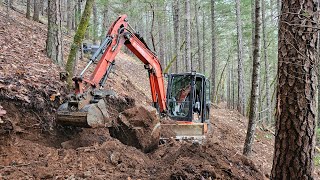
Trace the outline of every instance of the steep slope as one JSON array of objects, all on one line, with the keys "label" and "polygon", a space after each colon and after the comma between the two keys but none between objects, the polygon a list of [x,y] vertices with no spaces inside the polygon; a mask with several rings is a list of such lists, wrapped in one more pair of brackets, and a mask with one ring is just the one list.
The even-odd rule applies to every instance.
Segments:
[{"label": "steep slope", "polygon": [[[107,128],[93,129],[86,129],[59,127],[55,125],[55,111],[67,93],[65,87],[65,83],[59,81],[59,72],[63,70],[54,65],[44,54],[46,31],[46,26],[28,20],[18,13],[12,13],[11,19],[0,18],[0,104],[8,111],[4,118],[4,123],[0,123],[0,177],[11,179],[28,178],[42,179],[61,178],[121,179],[264,179],[264,173],[260,173],[264,166],[256,166],[252,161],[241,155],[240,141],[244,135],[244,129],[245,119],[241,120],[242,126],[234,127],[236,114],[224,109],[212,109],[211,120],[213,124],[213,132],[205,143],[201,145],[184,142],[169,141],[150,153],[144,153],[136,148],[122,144],[119,140],[112,138]],[[150,99],[148,78],[142,64],[135,59],[121,52],[116,61],[116,68],[108,82],[107,88],[115,90],[120,97],[129,97],[135,99],[135,104],[148,106]],[[80,62],[79,72],[86,62]]]}]

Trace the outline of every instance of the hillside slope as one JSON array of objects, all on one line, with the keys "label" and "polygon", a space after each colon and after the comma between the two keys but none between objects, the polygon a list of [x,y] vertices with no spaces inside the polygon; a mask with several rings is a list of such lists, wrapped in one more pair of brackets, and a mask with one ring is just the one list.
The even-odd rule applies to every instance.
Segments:
[{"label": "hillside slope", "polygon": [[[146,154],[133,147],[124,145],[118,140],[110,136],[108,129],[84,129],[60,127],[55,125],[55,111],[68,92],[65,87],[65,83],[59,81],[59,73],[62,69],[54,65],[45,55],[46,26],[26,19],[18,13],[12,13],[12,19],[7,20],[1,16],[0,21],[0,104],[6,109],[8,114],[4,118],[4,123],[0,123],[0,177],[11,179],[25,178],[48,179],[56,178],[61,179],[65,178],[122,179],[265,179],[265,175],[270,172],[272,151],[272,137],[269,133],[258,131],[257,138],[254,148],[253,162],[240,154],[245,134],[246,120],[237,113],[225,109],[221,106],[211,111],[211,122],[213,126],[213,132],[209,136],[204,144],[200,145],[184,142],[170,141],[161,145],[154,151]],[[121,52],[116,59],[116,66],[106,88],[115,90],[120,97],[130,97],[134,99],[136,104],[147,106],[150,102],[149,82],[147,74],[140,62]],[[79,71],[86,63],[80,62]],[[65,39],[66,51],[69,39]]]}]

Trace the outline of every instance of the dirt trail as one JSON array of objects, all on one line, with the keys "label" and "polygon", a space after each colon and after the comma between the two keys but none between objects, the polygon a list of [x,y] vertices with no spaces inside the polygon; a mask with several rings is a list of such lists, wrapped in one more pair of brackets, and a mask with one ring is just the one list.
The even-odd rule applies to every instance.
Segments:
[{"label": "dirt trail", "polygon": [[[225,104],[220,104],[217,108],[213,108],[210,113],[212,118],[211,119],[213,129],[213,133],[211,138],[220,143],[227,149],[236,151],[236,154],[242,154],[243,148],[243,144],[245,140],[246,131],[247,123],[247,119],[245,118],[235,110],[230,110],[225,108]],[[273,154],[273,149],[274,135],[271,133],[273,132],[263,131],[257,126],[255,142],[254,143],[252,156],[251,158],[253,161],[265,175],[269,176],[271,171]]]},{"label": "dirt trail", "polygon": [[[85,129],[55,126],[55,112],[58,105],[66,94],[65,84],[59,81],[59,74],[60,68],[52,64],[51,60],[45,57],[44,47],[46,34],[46,26],[25,19],[22,15],[12,12],[12,19],[8,21],[0,17],[0,103],[7,112],[0,124],[0,177],[4,179],[34,178],[39,179],[89,178],[94,179],[210,179],[264,179],[266,174],[270,171],[270,159],[272,151],[268,134],[258,133],[259,138],[254,148],[254,162],[241,155],[242,144],[245,133],[246,120],[236,113],[220,107],[211,111],[212,132],[205,143],[200,145],[187,142],[178,142],[171,140],[151,152],[145,153],[135,147],[126,145],[111,136],[108,128],[92,129]],[[150,91],[146,72],[139,61],[121,52],[116,61],[115,70],[108,81],[107,89],[116,91],[119,99],[129,97],[134,98],[136,107],[141,106],[147,107],[150,102]],[[115,109],[114,114],[115,118],[119,116],[120,111],[125,111],[131,117],[130,111]],[[138,123],[145,126],[138,118],[126,119],[132,123]],[[78,72],[86,63],[81,61]]]}]

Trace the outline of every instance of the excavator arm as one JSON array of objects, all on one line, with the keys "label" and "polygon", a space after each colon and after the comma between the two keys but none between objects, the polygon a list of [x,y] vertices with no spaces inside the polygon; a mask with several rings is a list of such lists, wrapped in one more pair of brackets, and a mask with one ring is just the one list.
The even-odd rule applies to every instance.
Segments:
[{"label": "excavator arm", "polygon": [[[122,46],[125,45],[129,49],[145,64],[145,67],[148,71],[152,97],[153,103],[159,105],[160,112],[166,112],[166,97],[162,72],[161,66],[159,61],[155,54],[151,51],[148,48],[135,34],[128,29],[127,15],[121,15],[113,24],[109,30],[106,38],[111,40],[111,44],[107,48],[101,57],[92,75],[89,80],[83,80],[90,84],[94,88],[98,86],[103,87],[109,72],[114,62],[116,56],[119,52]],[[81,86],[78,81],[74,81],[76,82],[76,88]],[[84,92],[80,89],[77,89],[76,92]]]},{"label": "excavator arm", "polygon": [[[69,97],[69,101],[58,109],[58,119],[62,124],[89,127],[95,126],[97,124],[103,123],[97,116],[99,110],[95,107],[90,106],[90,104],[99,102],[95,100],[96,94],[96,92],[103,88],[114,63],[116,55],[118,54],[122,46],[124,45],[144,63],[144,67],[148,70],[152,99],[155,107],[158,108],[161,114],[165,114],[167,109],[166,104],[166,95],[161,65],[157,57],[147,46],[142,39],[139,39],[135,33],[130,30],[126,15],[122,15],[114,22],[107,33],[106,38],[97,51],[92,57],[87,65],[78,77],[74,77],[73,80],[75,83],[75,94]],[[92,75],[87,79],[83,77],[85,73],[91,64],[98,62]],[[103,113],[100,118],[103,119]],[[88,117],[92,115],[92,118]]]}]

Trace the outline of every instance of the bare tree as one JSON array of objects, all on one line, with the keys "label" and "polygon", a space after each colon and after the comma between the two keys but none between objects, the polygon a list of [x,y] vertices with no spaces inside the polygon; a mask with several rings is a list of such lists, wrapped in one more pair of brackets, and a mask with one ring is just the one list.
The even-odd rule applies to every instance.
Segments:
[{"label": "bare tree", "polygon": [[206,12],[202,11],[202,32],[203,30],[202,37],[202,73],[205,74],[206,72],[206,52],[205,54],[206,48],[204,47],[206,47],[205,43],[206,31],[204,30],[206,30],[205,26],[206,28],[205,23],[205,13]]},{"label": "bare tree", "polygon": [[26,18],[30,19],[31,17],[31,0],[27,0],[27,3],[26,7],[27,5]]},{"label": "bare tree", "polygon": [[96,44],[98,43],[98,31],[97,33],[98,27],[98,15],[96,2],[94,2],[93,7],[93,43]]},{"label": "bare tree", "polygon": [[6,0],[6,17],[9,18],[10,14],[10,8],[11,0]]},{"label": "bare tree", "polygon": [[238,99],[237,108],[239,112],[243,115],[245,115],[245,100],[244,87],[243,68],[243,52],[242,33],[242,25],[240,7],[240,0],[236,0],[236,11],[237,37],[238,56]]},{"label": "bare tree", "polygon": [[185,38],[186,42],[185,51],[185,67],[187,72],[193,70],[193,67],[191,59],[191,25],[190,8],[190,0],[185,0]]},{"label": "bare tree", "polygon": [[62,29],[61,8],[61,1],[63,0],[49,0],[48,3],[48,30],[46,46],[47,56],[52,59],[55,63],[61,66],[63,65],[63,60],[62,39]]},{"label": "bare tree", "polygon": [[179,71],[179,64],[181,63],[180,48],[180,26],[179,28],[180,20],[180,0],[175,0],[173,3],[173,13],[174,33],[174,51],[176,54],[175,68],[175,72],[178,73]]},{"label": "bare tree", "polygon": [[106,33],[109,22],[108,19],[109,18],[108,15],[109,13],[108,8],[108,4],[105,4],[103,8],[103,12],[101,13],[103,13],[102,28],[101,27],[102,31],[101,36],[101,41],[103,41],[106,36]]},{"label": "bare tree", "polygon": [[72,7],[73,3],[71,2],[74,0],[67,0],[67,29],[69,34],[72,28],[72,15],[73,17],[72,9],[73,5]]},{"label": "bare tree", "polygon": [[33,20],[39,22],[40,13],[39,9],[41,8],[39,8],[40,2],[40,0],[34,0],[34,7]]},{"label": "bare tree", "polygon": [[201,68],[202,66],[201,62],[203,61],[202,58],[201,54],[202,52],[201,53],[200,38],[200,30],[199,13],[198,14],[200,7],[198,3],[198,1],[196,1],[195,4],[195,10],[196,26],[196,31],[197,43],[197,47],[198,63],[198,72],[201,72]]},{"label": "bare tree", "polygon": [[[231,70],[232,70],[230,66],[230,63],[228,66],[227,82],[227,108],[230,109],[231,109]],[[233,63],[232,61],[231,63]]]},{"label": "bare tree", "polygon": [[265,13],[265,9],[266,9],[265,5],[265,1],[262,1],[262,23],[263,47],[263,58],[265,65],[265,74],[266,98],[266,112],[265,110],[266,116],[266,122],[269,124],[271,124],[271,108],[270,104],[271,104],[269,84],[269,65],[267,57],[267,52],[266,27],[266,21],[267,21]]},{"label": "bare tree", "polygon": [[254,40],[253,61],[252,78],[251,97],[250,106],[249,119],[248,126],[245,143],[244,146],[243,154],[247,156],[250,156],[252,151],[252,144],[253,144],[256,125],[257,112],[258,104],[259,88],[260,60],[260,31],[261,27],[260,4],[260,0],[255,0],[255,19],[254,36]]},{"label": "bare tree", "polygon": [[[318,93],[316,94],[318,94],[317,101],[318,108],[317,111],[318,109],[317,118],[317,124],[319,128],[320,126],[320,31],[318,31],[317,48],[317,71],[318,69],[317,76],[317,89]],[[317,3],[317,7],[318,15],[317,20],[318,18],[318,24],[320,24],[320,0],[318,0]]]},{"label": "bare tree", "polygon": [[214,102],[214,98],[216,93],[216,49],[215,26],[215,0],[211,0],[211,35],[212,39],[211,43],[212,49],[212,62],[211,81],[212,86],[211,87],[212,90],[211,94],[212,102]]},{"label": "bare tree", "polygon": [[40,5],[39,5],[41,14],[43,17],[44,14],[44,10],[45,8],[44,3],[45,5],[45,0],[40,0]]},{"label": "bare tree", "polygon": [[162,19],[163,17],[158,16],[157,20],[158,24],[159,31],[158,35],[159,33],[159,41],[158,45],[159,49],[159,57],[160,63],[162,67],[165,67],[165,55],[164,51],[165,45],[164,46],[165,42],[164,33],[166,30],[163,28],[164,24]]},{"label": "bare tree", "polygon": [[313,160],[314,156],[316,116],[316,103],[315,99],[316,91],[316,64],[317,54],[316,49],[318,30],[317,24],[313,21],[317,18],[316,9],[316,5],[313,0],[307,0],[303,1],[282,1],[278,41],[279,46],[278,51],[278,79],[277,98],[275,143],[273,165],[271,175],[271,179],[314,179],[313,175],[314,165]]}]

